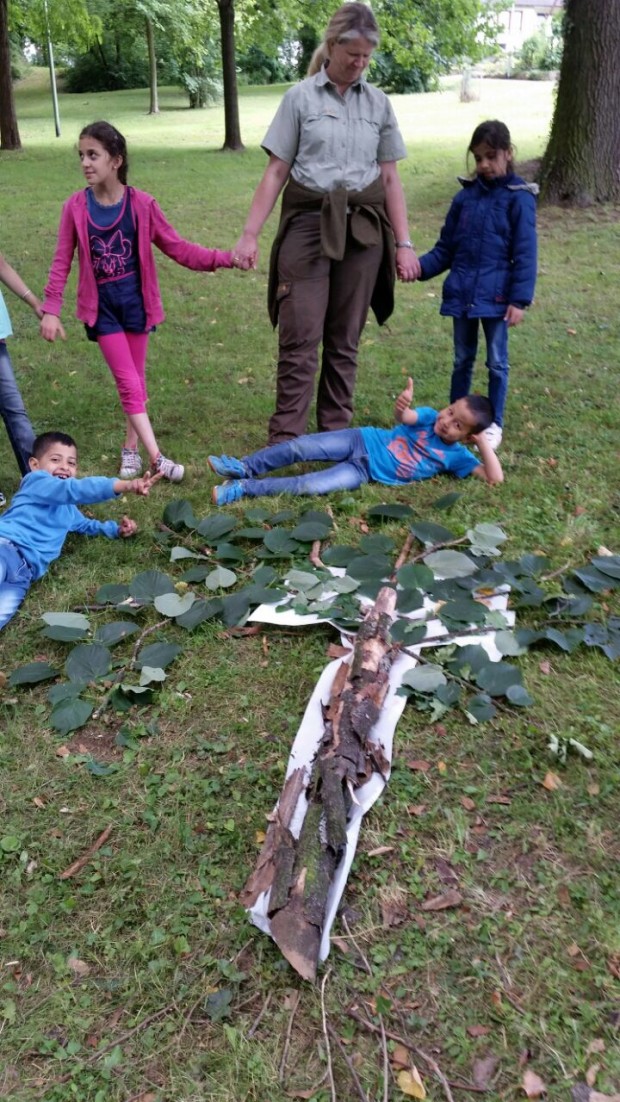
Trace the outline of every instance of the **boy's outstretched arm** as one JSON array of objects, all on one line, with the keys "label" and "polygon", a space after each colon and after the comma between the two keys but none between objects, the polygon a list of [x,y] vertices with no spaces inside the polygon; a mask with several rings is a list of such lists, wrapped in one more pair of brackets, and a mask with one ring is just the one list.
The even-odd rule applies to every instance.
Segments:
[{"label": "boy's outstretched arm", "polygon": [[492,448],[484,432],[471,437],[472,442],[476,444],[482,461],[480,465],[473,470],[473,475],[485,481],[491,485],[499,484],[503,482],[504,478],[502,467],[496,453]]},{"label": "boy's outstretched arm", "polygon": [[398,423],[413,425],[417,423],[418,418],[418,414],[416,410],[410,408],[413,400],[414,387],[412,378],[409,376],[405,389],[397,396],[394,409],[394,420]]},{"label": "boy's outstretched arm", "polygon": [[132,493],[148,497],[151,487],[163,477],[160,472],[152,474],[148,472],[142,477],[130,480],[116,479],[114,483],[114,490],[115,494]]}]

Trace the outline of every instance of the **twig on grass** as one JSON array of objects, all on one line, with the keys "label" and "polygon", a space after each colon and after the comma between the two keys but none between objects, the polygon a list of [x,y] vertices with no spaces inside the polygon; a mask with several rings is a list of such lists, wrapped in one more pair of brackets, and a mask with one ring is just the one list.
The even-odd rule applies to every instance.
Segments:
[{"label": "twig on grass", "polygon": [[285,1040],[279,1071],[279,1083],[283,1082],[286,1069],[286,1065],[293,1023],[300,999],[301,992],[298,988],[294,994]]},{"label": "twig on grass", "polygon": [[327,1026],[327,1020],[325,1004],[325,989],[327,981],[331,972],[331,967],[325,974],[321,984],[320,995],[321,1003],[322,1025],[325,1040],[328,1078],[331,1092],[332,1102],[338,1102],[334,1080],[328,1029]]},{"label": "twig on grass", "polygon": [[387,1037],[382,1014],[379,1018],[383,1058],[383,1085],[384,1091],[383,1096],[384,1102],[388,1102],[389,1096],[389,1061],[387,1045]]},{"label": "twig on grass", "polygon": [[111,684],[102,701],[98,708],[92,714],[92,719],[97,720],[103,713],[106,709],[113,692],[126,673],[132,669],[135,663],[140,648],[145,637],[158,630],[165,625],[170,623],[170,619],[164,619],[144,629],[140,634],[134,646],[130,657],[127,663],[120,667],[116,672],[111,680]]},{"label": "twig on grass", "polygon": [[269,1006],[272,996],[272,992],[268,992],[267,996],[260,1011],[246,1035],[246,1039],[250,1039],[254,1035]]},{"label": "twig on grass", "polygon": [[320,558],[321,546],[321,540],[319,539],[313,541],[308,557],[311,564],[318,568],[324,568],[325,565]]},{"label": "twig on grass", "polygon": [[410,1041],[384,1028],[383,1024],[379,1027],[365,1018],[352,1007],[347,1012],[353,1019],[370,1031],[377,1034],[385,1033],[385,1036],[402,1045],[424,1061],[433,1072],[442,1084],[448,1102],[454,1102],[450,1084],[434,1059]]},{"label": "twig on grass", "polygon": [[113,829],[113,824],[109,824],[96,839],[94,843],[76,860],[59,874],[59,879],[65,880],[75,875],[89,862],[92,857],[107,841]]},{"label": "twig on grass", "polygon": [[363,1088],[353,1064],[346,1051],[335,1028],[328,1022],[327,1027],[330,1035],[335,1042],[339,1050],[342,1057],[346,1064],[357,1091],[362,1102],[369,1102],[368,1097]]}]

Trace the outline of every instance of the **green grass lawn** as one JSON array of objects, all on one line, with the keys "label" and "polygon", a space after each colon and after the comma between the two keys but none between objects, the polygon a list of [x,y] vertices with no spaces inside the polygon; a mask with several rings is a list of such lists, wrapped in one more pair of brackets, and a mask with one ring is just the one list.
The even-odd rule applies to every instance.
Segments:
[{"label": "green grass lawn", "polygon": [[[210,619],[190,634],[171,625],[157,634],[184,646],[151,706],[121,714],[110,709],[64,739],[49,725],[48,685],[0,689],[0,1053],[0,1097],[51,1102],[233,1102],[331,1099],[320,989],[300,982],[268,938],[250,926],[237,897],[259,854],[258,840],[282,785],[289,747],[335,634],[331,628],[234,636]],[[620,924],[618,815],[620,680],[616,665],[591,646],[566,655],[557,649],[531,651],[519,660],[534,706],[475,726],[454,712],[435,722],[409,704],[398,727],[391,785],[365,821],[345,897],[324,994],[326,1016],[342,1045],[331,1044],[337,1102],[358,1098],[351,1064],[369,1101],[404,1098],[393,1070],[384,1073],[381,1037],[365,1030],[348,1014],[352,1007],[427,1054],[415,1057],[431,1102],[471,1097],[476,1084],[490,1101],[518,1099],[525,1064],[545,1080],[551,1102],[563,1102],[587,1073],[604,1095],[620,1091]],[[421,518],[446,524],[460,535],[479,520],[500,524],[508,536],[506,558],[533,551],[549,557],[549,573],[580,564],[602,546],[619,550],[618,325],[620,233],[617,209],[540,210],[540,274],[535,305],[511,340],[512,377],[502,453],[506,482],[495,492],[471,479],[447,518],[432,507],[448,481],[395,490],[370,485],[351,498],[269,502],[267,511],[332,506],[337,544],[357,543],[369,507],[383,501],[408,503]],[[103,583],[121,583],[154,568],[181,580],[186,564],[169,562],[173,538],[159,527],[166,504],[184,497],[200,518],[211,513],[208,452],[244,453],[264,443],[274,395],[276,343],[265,309],[266,265],[274,217],[264,233],[259,271],[200,276],[161,258],[159,270],[167,319],[152,339],[149,358],[150,412],[164,451],[187,464],[183,486],[158,485],[150,498],[95,507],[96,516],[131,514],[140,522],[138,538],[113,544],[75,538],[0,637],[0,668],[5,673],[36,659],[62,668],[69,647],[41,635],[43,612],[84,609]],[[192,112],[175,89],[162,89],[160,116],[147,116],[147,91],[60,97],[63,137],[55,139],[47,83],[40,72],[16,89],[23,152],[0,155],[1,250],[40,294],[52,254],[61,204],[82,182],[76,151],[79,128],[95,118],[110,118],[128,137],[131,182],[153,193],[181,234],[210,246],[233,246],[266,158],[259,146],[283,88],[241,89],[242,154],[222,153],[223,109]],[[475,124],[490,116],[507,121],[523,163],[542,154],[552,106],[552,86],[546,83],[484,81],[479,102],[460,104],[456,81],[434,95],[393,97],[410,154],[401,169],[419,251],[436,240]],[[71,276],[65,305],[66,344],[44,345],[30,313],[7,293],[15,330],[10,352],[35,427],[67,430],[79,440],[81,473],[116,474],[122,427],[115,389],[99,354],[74,318],[75,275]],[[390,424],[394,396],[411,373],[420,405],[447,401],[452,328],[439,314],[440,282],[397,288],[397,310],[383,330],[370,321],[361,344],[355,423]],[[591,764],[574,755],[562,768],[546,748],[551,736],[577,738],[595,753]],[[112,823],[110,840],[75,878],[58,877]],[[464,902],[452,910],[424,913],[420,903],[457,883]],[[19,482],[5,437],[0,440],[0,487],[9,497]],[[394,520],[380,528],[399,548],[408,529]],[[549,770],[560,774],[562,786],[550,791],[541,783]],[[618,614],[618,600],[603,594],[604,611]],[[518,609],[518,623],[529,624],[536,610]],[[94,628],[112,616],[92,609]],[[131,639],[113,655],[131,654]]]}]

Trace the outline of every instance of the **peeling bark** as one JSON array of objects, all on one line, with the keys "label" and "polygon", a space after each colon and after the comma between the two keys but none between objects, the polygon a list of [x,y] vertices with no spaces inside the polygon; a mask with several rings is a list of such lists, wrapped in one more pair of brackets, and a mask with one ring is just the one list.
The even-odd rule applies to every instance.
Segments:
[{"label": "peeling bark", "polygon": [[288,778],[276,815],[275,830],[268,832],[258,865],[241,895],[245,906],[253,904],[260,893],[255,889],[270,890],[268,911],[272,936],[291,965],[306,979],[315,979],[327,899],[335,871],[345,851],[347,839],[347,823],[356,788],[366,783],[374,771],[388,772],[382,750],[369,739],[380,712],[389,686],[389,672],[397,650],[391,646],[389,632],[394,615],[396,599],[396,589],[387,587],[381,590],[373,607],[358,632],[351,663],[342,662],[336,674],[328,703],[323,709],[325,727],[306,793],[308,808],[297,840],[287,828],[295,806],[292,802],[292,783],[295,773]]}]

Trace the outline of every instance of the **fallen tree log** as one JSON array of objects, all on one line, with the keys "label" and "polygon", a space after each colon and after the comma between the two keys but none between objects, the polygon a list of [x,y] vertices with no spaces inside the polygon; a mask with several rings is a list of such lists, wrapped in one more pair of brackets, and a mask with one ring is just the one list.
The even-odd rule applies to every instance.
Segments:
[{"label": "fallen tree log", "polygon": [[379,716],[389,685],[390,668],[399,649],[391,645],[389,631],[395,614],[396,590],[385,586],[359,629],[350,663],[344,660],[336,673],[327,705],[323,706],[324,730],[305,795],[307,806],[298,835],[290,828],[299,794],[299,774],[289,776],[258,861],[241,897],[245,906],[252,906],[262,891],[270,892],[267,909],[271,935],[288,961],[305,979],[315,979],[327,897],[333,877],[347,845],[347,823],[357,788],[366,783],[374,771],[386,776],[389,769],[381,748],[370,736]]}]

